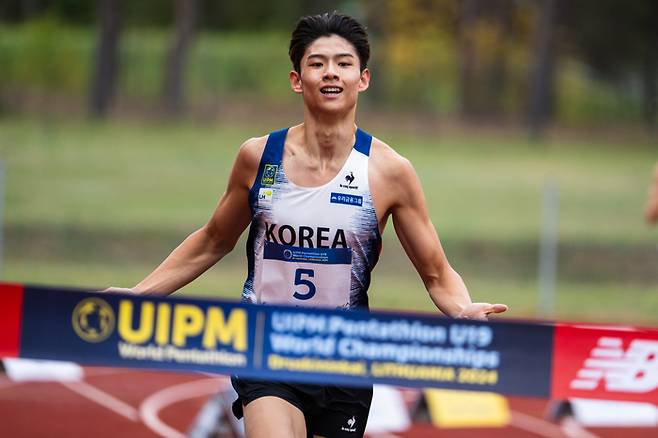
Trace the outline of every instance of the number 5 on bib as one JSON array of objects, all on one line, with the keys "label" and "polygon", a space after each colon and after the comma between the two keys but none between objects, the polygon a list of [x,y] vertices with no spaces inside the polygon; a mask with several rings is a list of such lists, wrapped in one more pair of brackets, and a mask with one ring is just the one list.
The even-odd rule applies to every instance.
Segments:
[{"label": "number 5 on bib", "polygon": [[304,293],[300,293],[299,289],[294,292],[293,297],[300,300],[306,300],[311,299],[315,295],[316,291],[316,287],[314,283],[308,279],[301,278],[304,275],[311,278],[315,277],[314,276],[314,270],[310,269],[302,269],[300,268],[295,271],[295,285],[302,285],[307,287],[309,289]]}]

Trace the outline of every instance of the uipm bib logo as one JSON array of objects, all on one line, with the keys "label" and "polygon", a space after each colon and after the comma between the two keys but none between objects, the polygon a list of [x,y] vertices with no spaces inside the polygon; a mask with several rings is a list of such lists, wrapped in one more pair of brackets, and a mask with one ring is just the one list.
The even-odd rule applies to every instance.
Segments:
[{"label": "uipm bib logo", "polygon": [[597,346],[591,350],[589,358],[585,360],[583,366],[577,373],[577,377],[570,382],[570,388],[576,390],[595,391],[603,381],[606,391],[644,393],[650,392],[658,388],[658,341],[636,339],[631,341],[627,350],[623,350],[623,339],[614,337],[600,337]]},{"label": "uipm bib logo", "polygon": [[79,302],[75,307],[72,313],[72,326],[76,334],[82,339],[88,342],[95,343],[101,342],[108,338],[115,328],[116,318],[113,309],[106,301],[96,298],[88,298]]}]

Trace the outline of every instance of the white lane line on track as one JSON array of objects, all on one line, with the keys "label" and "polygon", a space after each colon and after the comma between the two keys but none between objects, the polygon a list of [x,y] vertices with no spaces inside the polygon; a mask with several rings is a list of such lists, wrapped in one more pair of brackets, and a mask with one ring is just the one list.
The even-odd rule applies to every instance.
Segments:
[{"label": "white lane line on track", "polygon": [[401,438],[397,435],[395,435],[391,433],[378,433],[374,434],[365,434],[368,436],[372,438]]},{"label": "white lane line on track", "polygon": [[562,429],[558,426],[552,423],[542,419],[516,411],[511,410],[510,426],[520,429],[548,438],[564,438],[565,435]]},{"label": "white lane line on track", "polygon": [[228,385],[228,379],[224,377],[222,378],[210,378],[188,382],[165,388],[150,395],[142,402],[139,409],[139,413],[145,425],[158,435],[169,438],[185,438],[185,434],[164,423],[159,417],[159,412],[164,408],[179,401],[212,394],[216,393],[221,389]]},{"label": "white lane line on track", "polygon": [[64,386],[70,390],[130,420],[130,421],[137,422],[139,421],[139,412],[133,407],[111,395],[85,382],[59,382]]}]

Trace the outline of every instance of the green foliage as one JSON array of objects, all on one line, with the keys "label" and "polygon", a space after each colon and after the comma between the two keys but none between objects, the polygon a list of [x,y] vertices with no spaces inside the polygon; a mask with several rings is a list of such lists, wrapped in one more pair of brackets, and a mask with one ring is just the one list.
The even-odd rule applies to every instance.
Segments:
[{"label": "green foliage", "polygon": [[636,87],[632,87],[628,84],[604,81],[593,72],[587,65],[571,60],[564,60],[561,64],[557,76],[557,99],[558,111],[563,121],[570,123],[581,123],[591,121],[604,121],[613,119],[617,122],[630,122],[638,120],[642,117],[641,108],[638,104],[641,98]]},{"label": "green foliage", "polygon": [[[392,12],[381,25],[385,31],[373,32],[373,87],[363,98],[379,106],[393,109],[408,108],[454,114],[460,106],[459,62],[460,56],[454,21],[458,19],[455,3],[451,1],[431,2],[430,11],[423,9],[421,0],[388,0],[385,9]],[[185,79],[188,102],[194,105],[243,99],[284,103],[293,101],[286,78],[290,67],[287,55],[288,32],[260,31],[250,32],[199,33],[191,48]],[[93,29],[64,25],[53,13],[21,25],[0,25],[0,42],[1,88],[29,95],[60,95],[79,101],[85,101],[96,42]],[[529,55],[525,42],[531,21],[528,9],[517,8],[512,19],[514,32],[523,37],[513,38],[501,34],[501,30],[489,20],[481,20],[471,31],[477,53],[482,55],[475,86],[482,101],[500,100],[496,114],[521,114],[525,108]],[[641,118],[643,97],[633,76],[612,81],[598,74],[579,59],[569,55],[560,57],[557,78],[557,120],[567,122],[608,121],[636,121]],[[174,31],[143,27],[124,30],[120,40],[119,95],[127,101],[158,103],[161,97],[166,53]],[[497,53],[505,53],[505,80],[500,83],[500,89],[485,80]],[[418,2],[418,8],[408,6]]]},{"label": "green foliage", "polygon": [[88,79],[91,49],[89,32],[64,26],[52,16],[45,16],[21,26],[19,31],[14,27],[0,27],[0,64],[4,67],[2,72],[4,87],[12,87],[34,92],[49,93],[64,93],[78,96],[86,90],[86,83]]},{"label": "green foliage", "polygon": [[[287,74],[291,66],[287,56],[287,36],[277,33],[218,34],[202,33],[197,38],[191,50],[186,84],[192,101],[204,101],[229,95],[280,101],[293,99],[287,84]],[[48,17],[20,26],[0,26],[0,62],[3,67],[2,75],[5,87],[10,87],[31,93],[66,95],[81,98],[87,90],[95,42],[92,30],[64,26],[55,19]],[[163,79],[163,67],[171,34],[161,29],[142,29],[125,31],[120,40],[120,57],[119,94],[127,99],[156,101],[160,98]]]},{"label": "green foliage", "polygon": [[294,97],[287,82],[287,75],[292,67],[287,53],[288,36],[276,33],[255,34],[251,33],[237,33],[235,34],[205,34],[198,40],[191,54],[188,85],[192,98],[201,98],[209,93],[222,96],[233,95],[264,98],[262,100],[291,101]]},{"label": "green foliage", "polygon": [[381,99],[402,106],[413,107],[419,105],[425,108],[448,112],[455,109],[458,97],[455,93],[457,82],[457,55],[449,29],[436,23],[438,13],[443,11],[441,24],[448,22],[456,14],[449,1],[430,3],[435,10],[429,12],[421,6],[422,0],[391,0],[386,2],[387,15],[383,24],[385,30],[382,34],[379,49],[380,53],[378,62],[384,72],[384,83]]}]

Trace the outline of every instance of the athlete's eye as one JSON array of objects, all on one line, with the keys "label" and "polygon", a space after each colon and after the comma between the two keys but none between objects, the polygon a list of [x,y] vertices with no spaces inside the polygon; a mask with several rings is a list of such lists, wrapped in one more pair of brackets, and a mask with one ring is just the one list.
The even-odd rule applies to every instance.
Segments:
[{"label": "athlete's eye", "polygon": [[309,64],[310,67],[321,67],[322,65],[322,63],[318,62],[314,62]]},{"label": "athlete's eye", "polygon": [[352,65],[352,63],[348,62],[341,62],[340,61],[339,66],[343,67],[347,67]]}]

